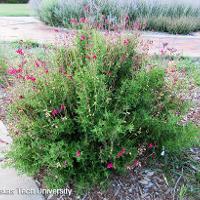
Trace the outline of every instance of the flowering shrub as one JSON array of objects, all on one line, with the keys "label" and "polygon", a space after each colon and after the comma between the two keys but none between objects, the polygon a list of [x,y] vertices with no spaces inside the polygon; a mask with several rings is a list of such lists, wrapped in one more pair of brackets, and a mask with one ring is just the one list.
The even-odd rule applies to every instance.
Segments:
[{"label": "flowering shrub", "polygon": [[[77,35],[76,44],[70,48],[60,47],[52,57],[54,61],[54,67],[50,67],[50,63],[40,60],[26,59],[26,52],[22,49],[17,50],[18,55],[21,59],[21,66],[9,68],[8,72],[13,78],[16,87],[13,91],[13,102],[10,109],[12,119],[16,122],[17,130],[13,130],[14,142],[8,155],[16,168],[30,174],[36,174],[42,172],[44,180],[48,187],[57,188],[63,187],[68,183],[72,183],[79,189],[85,189],[93,185],[107,182],[110,174],[124,171],[131,165],[139,165],[135,159],[138,153],[137,149],[142,144],[146,144],[150,150],[155,149],[159,152],[164,147],[169,151],[174,152],[191,144],[196,134],[195,128],[190,125],[181,126],[177,124],[181,116],[176,116],[176,111],[182,112],[184,104],[181,100],[172,95],[166,86],[164,69],[154,68],[147,70],[141,56],[136,52],[137,40],[133,36],[124,38],[120,36],[110,43],[94,31],[82,31]],[[32,64],[33,70],[29,70],[30,60]]]}]

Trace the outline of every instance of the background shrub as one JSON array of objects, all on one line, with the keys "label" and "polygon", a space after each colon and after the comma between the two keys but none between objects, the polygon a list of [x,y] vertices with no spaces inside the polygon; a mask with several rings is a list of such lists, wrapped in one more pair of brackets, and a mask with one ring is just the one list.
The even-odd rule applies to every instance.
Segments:
[{"label": "background shrub", "polygon": [[130,28],[136,22],[142,23],[146,24],[146,30],[162,31],[167,32],[174,33],[187,34],[193,31],[196,31],[200,29],[200,10],[198,6],[193,6],[189,4],[183,4],[179,3],[169,4],[156,1],[152,3],[145,1],[128,0],[124,1],[123,0],[117,1],[111,0],[107,1],[86,1],[80,0],[76,1],[68,0],[45,0],[40,2],[33,0],[30,3],[38,6],[34,6],[41,20],[50,25],[55,26],[59,26],[68,28],[72,27],[71,19],[75,19],[78,23],[80,18],[87,18],[92,26],[98,26],[102,28],[107,28],[112,25],[121,26],[124,28],[128,26]]},{"label": "background shrub", "polygon": [[[191,124],[183,126],[178,124],[181,117],[176,115],[177,111],[182,112],[185,104],[169,90],[166,84],[164,69],[156,68],[147,71],[142,62],[137,61],[142,57],[136,52],[137,40],[132,36],[125,38],[121,36],[114,39],[114,43],[109,42],[94,31],[83,31],[77,35],[76,45],[71,48],[60,47],[53,55],[54,67],[49,67],[49,63],[31,58],[25,58],[26,54],[23,49],[18,49],[18,53],[21,58],[21,68],[8,69],[8,73],[12,75],[15,86],[13,90],[13,102],[10,109],[11,118],[19,129],[13,132],[14,142],[8,155],[16,168],[30,174],[36,174],[43,171],[45,183],[52,188],[64,187],[68,183],[75,184],[77,190],[108,182],[109,175],[114,172],[122,173],[126,171],[127,166],[132,165],[137,155],[137,148],[142,144],[147,145],[151,143],[156,144],[158,152],[164,147],[172,153],[191,145],[195,139],[196,129]],[[32,62],[24,63],[24,59]]]}]

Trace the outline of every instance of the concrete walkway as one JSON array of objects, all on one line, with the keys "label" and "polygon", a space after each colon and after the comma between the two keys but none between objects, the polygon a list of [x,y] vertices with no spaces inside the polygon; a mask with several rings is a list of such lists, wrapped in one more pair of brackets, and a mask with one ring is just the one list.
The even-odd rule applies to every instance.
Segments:
[{"label": "concrete walkway", "polygon": [[6,152],[7,151],[12,140],[8,134],[7,130],[2,121],[0,121],[0,200],[44,200],[44,197],[40,194],[37,186],[33,179],[24,175],[20,175],[13,169],[4,168],[3,164],[4,164],[5,160],[4,159],[4,152]]},{"label": "concrete walkway", "polygon": [[[32,17],[0,17],[0,40],[5,41],[10,41],[23,39],[24,40],[32,40],[37,41],[42,43],[47,42],[51,42],[55,41],[56,35],[54,28],[45,25],[38,20]],[[171,35],[169,34],[149,32],[143,32],[141,38],[141,39],[148,40],[152,40],[153,43],[150,49],[151,54],[157,53],[155,54],[160,54],[160,50],[162,49],[164,43],[168,43],[168,47],[177,49],[177,53],[178,52],[185,56],[194,57],[200,57],[200,33],[195,33],[190,36]]]},{"label": "concrete walkway", "polygon": [[40,42],[50,42],[54,41],[55,37],[55,33],[54,29],[45,25],[38,20],[33,17],[0,17],[0,40],[5,41],[11,41],[23,39],[24,40],[32,40]]}]

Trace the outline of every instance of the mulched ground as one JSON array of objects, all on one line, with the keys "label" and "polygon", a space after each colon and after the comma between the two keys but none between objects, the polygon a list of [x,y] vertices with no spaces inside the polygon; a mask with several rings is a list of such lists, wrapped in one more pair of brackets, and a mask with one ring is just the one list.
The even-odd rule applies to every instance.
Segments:
[{"label": "mulched ground", "polygon": [[108,191],[104,193],[97,191],[90,192],[90,193],[84,196],[86,197],[81,199],[94,200],[96,199],[101,200],[134,200],[132,199],[138,200],[142,199],[149,200],[158,200],[162,199],[164,200],[168,200],[172,199],[172,188],[169,187],[166,178],[162,172],[158,170],[146,170],[142,169],[136,173],[130,173],[129,176],[119,177],[114,177],[111,186],[108,190]]},{"label": "mulched ground", "polygon": [[[72,189],[72,195],[63,195],[57,196],[47,195],[46,198],[48,200],[179,200],[178,195],[180,191],[180,187],[184,184],[192,188],[194,183],[187,182],[186,173],[181,175],[181,170],[177,170],[177,174],[180,172],[180,175],[174,175],[173,177],[166,176],[160,163],[156,168],[148,169],[144,167],[138,167],[133,170],[129,171],[126,176],[121,176],[113,175],[111,178],[111,183],[109,187],[105,192],[97,188],[95,188],[91,191],[80,197],[74,194]],[[200,148],[194,148],[189,150],[188,150],[187,154],[194,160],[200,163]],[[187,169],[187,173],[189,173],[189,176],[194,176],[192,175],[200,170],[197,168],[191,164],[188,164]],[[200,200],[200,193],[198,194],[196,193],[194,197],[185,195],[182,200]],[[200,187],[200,183],[199,185],[195,185],[196,187]],[[39,185],[40,188],[40,182],[36,181]]]},{"label": "mulched ground", "polygon": [[173,188],[169,187],[167,179],[161,170],[147,170],[141,168],[136,171],[125,176],[120,176],[114,175],[116,176],[111,177],[112,181],[110,187],[106,191],[102,191],[97,188],[95,188],[81,197],[76,195],[72,192],[71,196],[67,195],[56,196],[48,195],[47,194],[46,199],[51,200],[173,200]]}]

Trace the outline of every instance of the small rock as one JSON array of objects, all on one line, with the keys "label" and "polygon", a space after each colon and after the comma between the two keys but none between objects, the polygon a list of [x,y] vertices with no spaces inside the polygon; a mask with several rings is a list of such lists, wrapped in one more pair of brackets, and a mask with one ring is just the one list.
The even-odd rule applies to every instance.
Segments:
[{"label": "small rock", "polygon": [[153,176],[154,174],[154,172],[148,172],[147,175],[149,177]]},{"label": "small rock", "polygon": [[150,182],[150,183],[145,187],[150,188],[154,186],[154,184]]},{"label": "small rock", "polygon": [[131,192],[132,194],[133,189],[131,188],[128,190],[130,194]]},{"label": "small rock", "polygon": [[152,181],[149,179],[150,178],[144,177],[144,180],[148,182]]},{"label": "small rock", "polygon": [[119,194],[120,190],[120,188],[118,188],[114,195],[115,196],[117,196]]},{"label": "small rock", "polygon": [[141,195],[142,198],[146,198],[149,194],[147,193],[145,193]]},{"label": "small rock", "polygon": [[141,183],[143,185],[147,185],[148,183],[149,182],[145,180],[142,180],[138,182]]},{"label": "small rock", "polygon": [[35,180],[35,182],[39,187],[41,185],[39,181],[37,180]]}]

